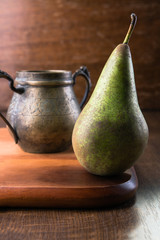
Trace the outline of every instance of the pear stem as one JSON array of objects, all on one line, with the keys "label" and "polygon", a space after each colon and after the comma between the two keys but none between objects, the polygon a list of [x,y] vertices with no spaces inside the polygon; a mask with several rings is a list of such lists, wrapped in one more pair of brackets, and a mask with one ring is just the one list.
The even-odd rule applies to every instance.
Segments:
[{"label": "pear stem", "polygon": [[127,33],[125,38],[123,42],[123,44],[128,44],[132,33],[136,24],[137,20],[137,16],[133,13],[131,15],[131,22]]}]

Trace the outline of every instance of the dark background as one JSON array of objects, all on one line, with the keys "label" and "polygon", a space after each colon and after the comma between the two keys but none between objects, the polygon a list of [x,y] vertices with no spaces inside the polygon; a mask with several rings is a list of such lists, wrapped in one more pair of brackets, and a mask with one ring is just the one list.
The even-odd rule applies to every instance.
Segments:
[{"label": "dark background", "polygon": [[[125,0],[42,0],[0,0],[0,68],[15,77],[16,70],[25,70],[64,69],[73,72],[82,65],[86,65],[91,75],[93,85],[92,90],[93,90],[104,65],[112,51],[118,44],[123,42],[126,33],[130,22],[130,13],[135,12],[138,17],[137,25],[130,41],[130,45],[135,71],[135,77],[140,106],[143,109],[160,109],[160,79],[159,75],[160,45],[160,0],[129,1]],[[9,104],[12,93],[6,80],[0,79],[0,110],[5,111]],[[84,82],[80,79],[75,89],[78,99],[82,98],[84,87]]]}]

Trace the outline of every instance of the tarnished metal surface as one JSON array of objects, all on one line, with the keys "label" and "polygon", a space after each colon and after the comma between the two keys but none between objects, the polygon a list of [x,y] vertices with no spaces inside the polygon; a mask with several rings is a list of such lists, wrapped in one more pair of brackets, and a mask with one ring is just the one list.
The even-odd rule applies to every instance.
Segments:
[{"label": "tarnished metal surface", "polygon": [[[14,93],[14,94],[7,112],[7,119],[11,125],[15,132],[15,134],[18,138],[18,143],[24,151],[36,153],[45,153],[62,151],[68,148],[71,144],[71,137],[73,128],[81,110],[73,90],[73,86],[75,82],[70,71],[22,71],[17,73],[16,81],[17,85],[17,89],[24,87],[24,93],[22,94]],[[85,92],[85,99],[82,101],[86,101],[87,96],[90,89],[90,81],[89,74],[85,66],[83,76],[84,76],[87,82],[87,95]],[[81,67],[79,71],[81,76],[83,71],[83,67]]]}]

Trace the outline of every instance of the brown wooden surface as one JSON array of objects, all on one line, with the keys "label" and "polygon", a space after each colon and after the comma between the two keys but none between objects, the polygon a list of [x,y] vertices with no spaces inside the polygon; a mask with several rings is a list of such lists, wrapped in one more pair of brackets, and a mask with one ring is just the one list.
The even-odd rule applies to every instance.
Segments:
[{"label": "brown wooden surface", "polygon": [[90,239],[95,240],[103,239],[108,240],[136,240],[140,239],[145,240],[159,240],[160,218],[160,138],[160,112],[143,112],[149,125],[150,133],[149,144],[144,154],[141,158],[135,165],[135,167],[139,183],[136,199],[118,208],[88,209],[42,209],[21,209],[0,208],[0,239],[7,240],[20,240],[24,239],[29,240],[46,240],[55,239],[62,240],[79,239],[86,240]]},{"label": "brown wooden surface", "polygon": [[[159,65],[160,59],[160,46],[159,42],[160,36],[160,0],[136,0],[132,1],[120,0],[60,0],[15,0],[0,0],[0,7],[1,11],[0,18],[0,33],[1,37],[0,46],[0,69],[7,71],[15,77],[15,71],[26,69],[38,70],[47,69],[64,69],[74,71],[82,65],[86,65],[90,71],[93,84],[92,91],[94,88],[97,80],[106,61],[114,48],[123,41],[125,35],[129,25],[131,12],[135,12],[138,17],[138,22],[131,40],[130,45],[135,69],[136,83],[141,108],[160,109]],[[11,92],[8,88],[6,81],[1,79],[0,96],[0,109],[6,109],[8,107],[11,96]],[[83,80],[78,82],[75,87],[78,99],[82,98],[84,84]]]},{"label": "brown wooden surface", "polygon": [[79,164],[73,152],[69,152],[54,154],[34,154],[26,153],[19,148],[19,146],[14,143],[6,128],[1,128],[0,131],[0,206],[19,207],[63,207],[61,208],[85,207],[89,208],[94,207],[106,207],[116,205],[127,201],[134,197],[138,185],[136,176],[133,168],[118,176],[109,178],[96,176],[89,173]]}]

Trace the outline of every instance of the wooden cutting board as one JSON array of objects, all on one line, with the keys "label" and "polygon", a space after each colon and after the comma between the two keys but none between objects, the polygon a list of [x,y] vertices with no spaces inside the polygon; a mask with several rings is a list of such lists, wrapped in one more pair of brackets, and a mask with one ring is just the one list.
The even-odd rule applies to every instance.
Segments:
[{"label": "wooden cutting board", "polygon": [[3,128],[0,131],[0,206],[19,207],[55,207],[66,208],[85,207],[89,208],[94,207],[106,207],[120,204],[130,199],[135,195],[138,184],[134,168],[128,170],[119,176],[115,177],[102,177],[93,175],[87,172],[78,162],[73,152],[66,152],[55,154],[32,154],[23,152],[10,136],[7,129]]}]

